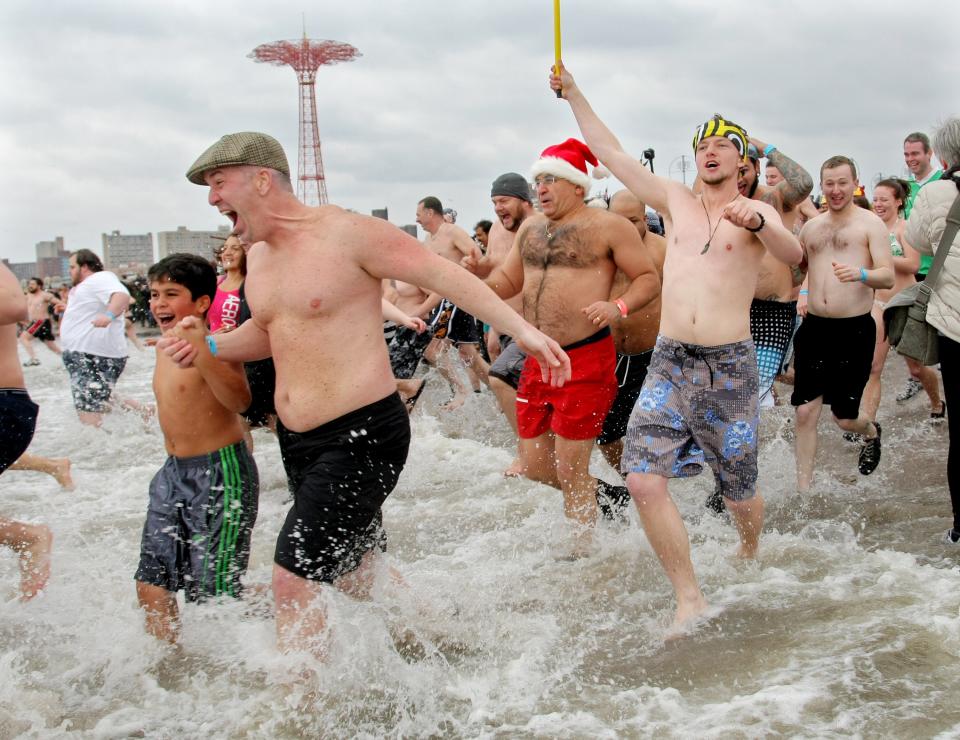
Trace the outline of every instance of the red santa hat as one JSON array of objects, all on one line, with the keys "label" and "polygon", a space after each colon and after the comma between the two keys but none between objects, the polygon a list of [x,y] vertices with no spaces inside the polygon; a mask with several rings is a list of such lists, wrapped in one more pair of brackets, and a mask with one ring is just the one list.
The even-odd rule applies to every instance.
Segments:
[{"label": "red santa hat", "polygon": [[539,158],[531,168],[531,176],[534,181],[538,175],[549,174],[569,181],[583,188],[586,193],[590,190],[591,179],[588,173],[587,163],[594,166],[593,177],[598,178],[606,177],[608,173],[604,168],[598,166],[598,160],[585,144],[571,137],[561,144],[550,146],[543,150]]}]

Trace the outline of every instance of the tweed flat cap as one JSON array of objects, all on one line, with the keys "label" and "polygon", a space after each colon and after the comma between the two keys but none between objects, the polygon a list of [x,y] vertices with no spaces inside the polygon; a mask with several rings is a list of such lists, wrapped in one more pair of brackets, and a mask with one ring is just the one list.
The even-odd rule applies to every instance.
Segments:
[{"label": "tweed flat cap", "polygon": [[204,174],[210,170],[233,166],[248,165],[273,169],[290,176],[289,166],[284,152],[278,141],[269,135],[257,132],[240,132],[226,135],[207,149],[193,164],[185,175],[190,182],[200,185],[205,185]]}]

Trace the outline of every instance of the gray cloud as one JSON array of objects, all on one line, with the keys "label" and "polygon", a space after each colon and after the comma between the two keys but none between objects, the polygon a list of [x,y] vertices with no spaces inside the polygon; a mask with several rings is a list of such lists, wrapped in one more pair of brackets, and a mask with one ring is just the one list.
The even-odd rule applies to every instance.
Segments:
[{"label": "gray cloud", "polygon": [[[205,203],[205,191],[186,182],[182,174],[198,153],[225,131],[268,130],[280,139],[295,164],[297,140],[297,89],[293,71],[255,63],[246,56],[258,44],[301,35],[301,4],[291,2],[127,3],[93,0],[84,4],[61,1],[45,4],[6,2],[0,13],[2,70],[0,138],[8,175],[1,189],[0,256],[29,262],[35,242],[62,233],[71,248],[99,247],[99,233],[117,228],[130,232],[215,227],[222,219]],[[564,0],[564,56],[594,105],[632,153],[654,146],[658,173],[666,173],[671,160],[689,152],[692,129],[717,110],[780,147],[816,174],[820,161],[835,153],[848,153],[860,163],[866,183],[876,174],[902,171],[902,135],[958,112],[952,66],[936,40],[937,29],[957,27],[958,5],[924,0],[905,6],[878,2],[674,2],[658,4]],[[355,62],[322,69],[317,77],[318,117],[331,200],[362,211],[387,205],[395,223],[412,222],[416,200],[432,193],[459,210],[464,226],[491,215],[487,200],[491,179],[508,169],[524,172],[543,147],[577,134],[572,115],[547,89],[546,76],[553,52],[549,3],[500,2],[353,2],[308,10],[307,35],[352,43],[364,54]]]}]

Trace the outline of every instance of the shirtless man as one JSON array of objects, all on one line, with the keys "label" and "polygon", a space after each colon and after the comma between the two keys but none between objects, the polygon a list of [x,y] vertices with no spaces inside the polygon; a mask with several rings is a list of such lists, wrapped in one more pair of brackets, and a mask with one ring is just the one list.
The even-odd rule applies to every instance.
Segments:
[{"label": "shirtless man", "polygon": [[20,339],[29,357],[24,366],[35,366],[40,364],[33,347],[33,339],[39,339],[55,354],[60,355],[61,351],[55,339],[49,313],[49,306],[53,305],[57,309],[61,311],[66,307],[54,295],[43,289],[42,279],[34,277],[28,281],[27,292],[28,320],[27,325],[20,335]]},{"label": "shirtless man", "polygon": [[[792,208],[785,208],[781,214],[784,226],[797,235],[805,222],[820,214],[809,196]],[[769,158],[765,165],[765,183],[768,188],[774,188],[784,181],[783,174]]]},{"label": "shirtless man", "polygon": [[278,539],[273,576],[279,643],[283,650],[317,647],[327,621],[320,597],[326,583],[361,598],[370,594],[376,552],[382,548],[381,506],[403,470],[410,439],[409,418],[399,398],[382,334],[381,281],[389,277],[452,297],[467,310],[508,331],[543,363],[544,377],[561,385],[570,375],[570,362],[557,343],[529,325],[469,272],[421,247],[413,238],[384,221],[351,213],[333,205],[311,208],[298,201],[290,183],[288,162],[278,142],[265,134],[248,132],[226,135],[202,154],[188,172],[189,181],[209,186],[208,202],[232,220],[235,234],[250,245],[245,291],[253,318],[226,335],[204,336],[202,324],[188,317],[175,330],[187,339],[162,338],[158,345],[183,366],[204,352],[229,361],[260,359],[272,353],[276,368],[276,404],[281,454],[296,494]]},{"label": "shirtless man", "polygon": [[[642,388],[659,330],[661,301],[659,295],[637,312],[610,324],[617,353],[617,394],[597,442],[607,462],[616,470],[620,471],[623,448],[622,438],[626,435],[629,418]],[[658,283],[662,281],[662,273],[667,243],[663,237],[652,233],[647,229],[645,204],[628,190],[620,190],[610,199],[609,210],[629,220],[642,238],[644,249],[652,260],[658,274]],[[610,295],[614,300],[623,293],[631,281],[618,269]]]},{"label": "shirtless man", "polygon": [[[478,261],[469,255],[461,263],[481,278],[486,278],[492,270],[502,264],[512,248],[517,231],[525,220],[535,213],[532,203],[529,184],[521,174],[511,172],[502,174],[491,185],[491,199],[497,219],[491,227],[486,254]],[[526,359],[525,352],[507,335],[502,333],[495,327],[491,327],[487,337],[488,352],[494,359],[488,370],[488,384],[515,435],[517,434],[516,395],[521,372]],[[503,474],[509,476],[517,476],[523,473],[518,449],[518,456]],[[522,313],[522,297],[519,293],[506,299],[506,303],[518,313]]]},{"label": "shirtless man", "polygon": [[[455,369],[443,362],[442,356],[451,344],[456,345],[459,355],[465,366],[475,392],[479,392],[481,379],[485,382],[489,368],[478,350],[483,336],[475,318],[447,300],[442,300],[430,323],[434,340],[424,353],[424,360],[429,364],[435,364],[450,384],[455,396],[443,407],[450,412],[466,403],[467,389],[457,376]],[[433,252],[458,265],[466,255],[478,260],[482,255],[477,244],[463,229],[444,219],[444,210],[439,200],[431,195],[418,202],[416,220],[430,236],[427,245]]]},{"label": "shirtless man", "polygon": [[[20,367],[17,353],[16,323],[28,319],[27,301],[16,278],[6,265],[0,264],[0,474],[19,458],[29,445],[35,429],[38,407],[30,398],[25,388],[23,373]],[[49,528],[43,525],[33,525],[0,517],[0,545],[11,549],[18,554],[20,575],[20,598],[28,601],[43,590],[49,578],[52,534]]]},{"label": "shirtless man", "polygon": [[768,203],[744,199],[736,189],[740,165],[748,150],[746,132],[716,116],[697,129],[694,139],[695,159],[703,187],[699,197],[680,183],[656,176],[625,152],[616,137],[597,116],[562,64],[559,76],[551,75],[551,87],[567,99],[587,142],[604,165],[642,201],[664,216],[668,249],[664,266],[660,333],[644,387],[629,423],[622,468],[648,538],[672,583],[678,601],[674,624],[677,628],[701,615],[707,608],[690,560],[689,540],[681,517],[668,492],[667,478],[695,475],[708,463],[721,482],[722,491],[741,539],[740,557],[755,557],[763,521],[763,500],[756,492],[758,404],[756,359],[749,330],[749,310],[762,257],[768,251],[787,264],[798,264],[803,255],[799,244]]},{"label": "shirtless man", "polygon": [[795,337],[795,384],[791,402],[796,408],[796,455],[798,492],[808,492],[812,481],[817,442],[817,426],[824,402],[830,405],[836,424],[844,431],[859,434],[864,438],[857,465],[861,474],[868,475],[879,465],[881,451],[880,426],[860,411],[860,401],[870,373],[875,347],[876,327],[871,314],[876,289],[891,288],[895,281],[887,229],[878,216],[855,205],[853,199],[857,184],[856,166],[848,157],[834,156],[821,166],[821,186],[828,203],[828,212],[805,224],[800,234],[808,265],[808,300],[805,317]]},{"label": "shirtless man", "polygon": [[[596,165],[596,157],[580,142],[572,139],[545,149],[531,171],[543,213],[524,219],[508,257],[487,277],[487,283],[503,298],[522,292],[524,317],[563,345],[571,358],[572,380],[561,390],[543,385],[538,360],[527,356],[517,391],[517,416],[522,472],[527,477],[562,489],[566,516],[581,525],[591,526],[596,522],[598,481],[588,473],[592,448],[616,394],[616,354],[609,325],[648,305],[658,294],[657,274],[637,232],[627,220],[606,211],[586,206],[584,197],[591,184],[586,162]],[[610,300],[616,270],[622,271],[631,283],[615,302]],[[573,554],[582,556],[589,542],[589,529],[579,531]]]}]

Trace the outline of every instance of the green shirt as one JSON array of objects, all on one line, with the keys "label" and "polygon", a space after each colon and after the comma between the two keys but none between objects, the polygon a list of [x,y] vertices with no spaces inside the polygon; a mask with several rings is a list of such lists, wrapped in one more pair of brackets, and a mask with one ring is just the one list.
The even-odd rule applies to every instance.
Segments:
[{"label": "green shirt", "polygon": [[[938,169],[921,182],[916,181],[915,176],[911,176],[910,183],[910,192],[904,205],[904,218],[907,219],[912,209],[913,203],[921,188],[927,184],[941,179],[943,172]],[[918,273],[925,276],[933,262],[933,255],[921,255],[920,267]]]}]

